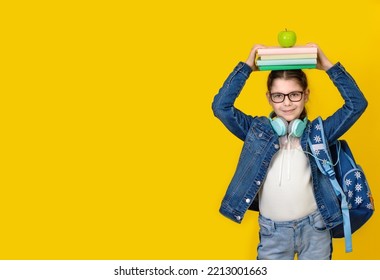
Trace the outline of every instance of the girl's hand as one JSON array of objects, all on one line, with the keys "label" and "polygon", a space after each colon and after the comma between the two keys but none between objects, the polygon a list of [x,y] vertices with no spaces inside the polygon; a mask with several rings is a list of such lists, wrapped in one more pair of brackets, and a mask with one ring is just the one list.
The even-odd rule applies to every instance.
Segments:
[{"label": "girl's hand", "polygon": [[266,46],[259,44],[257,44],[253,46],[249,55],[248,59],[246,60],[246,64],[250,66],[254,72],[258,70],[258,68],[255,63],[256,56],[257,52],[258,49],[262,48],[266,48]]},{"label": "girl's hand", "polygon": [[333,64],[326,56],[317,44],[313,43],[310,43],[305,46],[314,47],[318,48],[317,49],[317,69],[326,71],[330,69],[333,65]]}]

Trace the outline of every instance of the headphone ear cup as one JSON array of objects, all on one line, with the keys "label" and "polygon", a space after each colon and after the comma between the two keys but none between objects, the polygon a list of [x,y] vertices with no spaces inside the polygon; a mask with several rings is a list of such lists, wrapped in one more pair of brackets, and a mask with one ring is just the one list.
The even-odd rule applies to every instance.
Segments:
[{"label": "headphone ear cup", "polygon": [[301,137],[306,127],[306,122],[304,121],[298,120],[300,119],[296,119],[292,121],[291,121],[288,126],[288,134],[299,138],[300,137]]},{"label": "headphone ear cup", "polygon": [[276,117],[273,121],[272,119],[271,122],[272,127],[277,134],[278,136],[282,136],[286,135],[286,134],[288,130],[288,125],[287,121],[280,117]]}]

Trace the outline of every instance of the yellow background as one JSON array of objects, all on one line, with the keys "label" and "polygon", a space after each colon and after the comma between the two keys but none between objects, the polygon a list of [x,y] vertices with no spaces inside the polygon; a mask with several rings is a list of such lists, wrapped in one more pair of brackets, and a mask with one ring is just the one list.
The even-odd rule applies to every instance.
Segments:
[{"label": "yellow background", "polygon": [[[242,224],[238,225],[221,216],[218,211],[221,200],[235,169],[242,142],[229,133],[212,114],[211,102],[224,80],[240,60],[245,60],[253,44],[277,45],[277,33],[285,28],[296,31],[299,45],[317,42],[332,61],[340,61],[354,77],[369,101],[369,107],[363,116],[345,136],[366,173],[376,201],[380,201],[378,161],[380,154],[378,146],[378,105],[380,101],[379,43],[380,1],[368,0],[354,2],[322,0],[311,3],[304,1],[173,1],[44,1],[3,1],[0,11],[1,35],[1,92],[0,259],[255,259],[258,239],[257,213],[249,211]],[[326,117],[341,105],[341,98],[324,72],[308,69],[311,93],[308,107],[310,118],[320,115]],[[353,236],[354,252],[346,255],[343,240],[334,240],[334,259],[380,259],[378,232],[379,217],[377,211],[366,227]],[[265,99],[265,82],[268,72],[253,73],[237,103],[239,108],[250,114],[267,115],[271,109]]]}]

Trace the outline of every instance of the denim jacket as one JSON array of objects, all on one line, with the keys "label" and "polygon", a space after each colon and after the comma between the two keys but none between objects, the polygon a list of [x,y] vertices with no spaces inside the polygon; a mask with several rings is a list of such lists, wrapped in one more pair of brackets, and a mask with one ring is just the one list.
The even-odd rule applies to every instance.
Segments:
[{"label": "denim jacket", "polygon": [[[244,86],[252,71],[247,64],[240,62],[229,76],[213,100],[212,107],[215,116],[236,136],[244,141],[237,167],[221,204],[220,213],[237,223],[241,223],[245,214],[248,209],[259,211],[258,198],[259,191],[266,177],[271,160],[280,149],[279,137],[273,130],[268,117],[251,116],[244,113],[234,107],[234,103]],[[354,80],[339,62],[326,72],[339,91],[345,102],[334,114],[323,120],[326,138],[330,144],[344,134],[358,119],[367,107],[367,102]],[[318,209],[323,217],[327,230],[335,227],[343,221],[339,202],[328,177],[322,174],[319,170],[314,159],[310,154],[306,153],[309,159],[311,171],[313,190]],[[311,125],[316,121],[308,121],[308,125],[300,139],[300,143],[303,150],[310,153],[307,143]]]}]

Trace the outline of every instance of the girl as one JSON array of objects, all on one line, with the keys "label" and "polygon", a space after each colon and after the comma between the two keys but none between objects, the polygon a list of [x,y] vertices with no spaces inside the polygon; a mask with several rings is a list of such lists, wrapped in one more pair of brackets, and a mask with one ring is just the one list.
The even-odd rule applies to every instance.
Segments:
[{"label": "girl", "polygon": [[[240,62],[226,80],[213,101],[212,108],[214,113],[230,131],[244,142],[243,147],[235,173],[228,187],[220,208],[221,214],[240,224],[247,209],[259,211],[260,241],[257,250],[257,259],[292,259],[296,256],[300,259],[331,259],[332,247],[331,229],[343,221],[339,203],[328,178],[320,172],[307,144],[309,133],[307,127],[315,123],[308,121],[305,106],[309,97],[307,77],[302,70],[271,71],[268,77],[266,97],[273,110],[268,117],[250,116],[234,107],[234,103],[244,86],[251,73],[258,70],[255,64],[256,51],[260,48],[266,48],[262,45],[254,45],[245,63]],[[346,103],[334,113],[323,121],[324,131],[327,140],[331,143],[345,133],[358,119],[367,107],[367,102],[354,80],[340,63],[333,64],[316,44],[308,44],[308,46],[317,48],[317,69],[325,71],[340,93]]]}]

